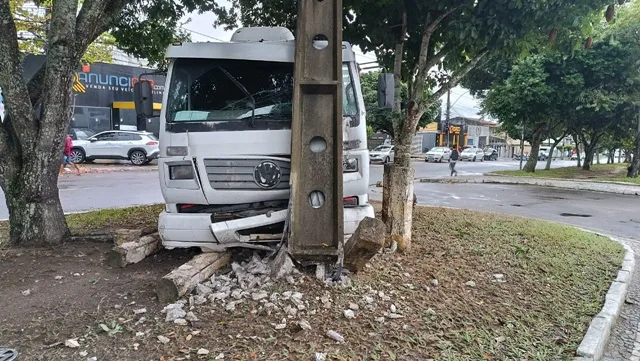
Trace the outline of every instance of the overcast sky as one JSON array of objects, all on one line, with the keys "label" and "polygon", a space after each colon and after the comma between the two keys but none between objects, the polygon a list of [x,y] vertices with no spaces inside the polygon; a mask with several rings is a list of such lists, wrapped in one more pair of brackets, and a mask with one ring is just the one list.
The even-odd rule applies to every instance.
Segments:
[{"label": "overcast sky", "polygon": [[[192,13],[181,20],[185,21],[190,18],[192,20],[182,28],[191,33],[192,40],[197,42],[218,41],[229,41],[233,31],[226,31],[220,28],[214,28],[212,25],[217,16],[212,13],[208,12],[202,14]],[[451,90],[451,117],[463,116],[465,117],[480,118],[478,114],[480,110],[477,100],[470,95],[467,90],[460,87],[457,87]],[[353,47],[356,54],[356,59],[358,63],[366,63],[376,61],[376,56],[372,53],[363,54],[359,47]],[[446,113],[446,96],[442,98],[443,106],[443,118]],[[224,0],[220,0],[218,4],[228,6],[229,2]]]}]

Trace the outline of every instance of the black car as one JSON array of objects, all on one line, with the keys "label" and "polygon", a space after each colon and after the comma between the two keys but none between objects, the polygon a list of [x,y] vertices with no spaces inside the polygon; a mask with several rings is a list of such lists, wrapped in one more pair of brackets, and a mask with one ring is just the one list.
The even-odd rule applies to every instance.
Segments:
[{"label": "black car", "polygon": [[69,128],[67,132],[67,133],[72,139],[73,140],[86,140],[92,136],[96,133],[87,128]]},{"label": "black car", "polygon": [[484,151],[484,160],[493,161],[497,161],[498,157],[498,153],[496,149],[490,148],[486,148]]}]

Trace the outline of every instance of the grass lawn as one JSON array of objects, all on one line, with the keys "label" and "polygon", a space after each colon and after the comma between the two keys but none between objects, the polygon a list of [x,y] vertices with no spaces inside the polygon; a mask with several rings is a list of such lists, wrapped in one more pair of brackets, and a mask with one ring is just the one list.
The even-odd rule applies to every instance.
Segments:
[{"label": "grass lawn", "polygon": [[[305,307],[289,318],[285,328],[277,330],[273,327],[287,317],[283,300],[276,301],[276,309],[269,309],[248,297],[231,312],[219,301],[196,306],[193,310],[199,320],[187,326],[165,323],[162,307],[153,296],[153,285],[169,268],[166,257],[180,250],[166,251],[126,269],[114,269],[105,265],[103,255],[110,246],[102,244],[68,244],[55,251],[32,251],[20,256],[0,252],[0,262],[7,265],[2,271],[4,302],[0,301],[0,320],[4,320],[0,335],[4,345],[19,349],[25,359],[79,359],[79,352],[84,351],[100,360],[212,360],[222,352],[226,360],[313,360],[315,352],[328,353],[327,360],[445,360],[449,361],[508,360],[571,360],[593,316],[599,312],[605,295],[623,259],[624,248],[608,239],[560,225],[500,215],[437,208],[417,207],[414,216],[413,250],[408,254],[378,254],[362,274],[352,276],[352,284],[345,288],[328,288],[311,275],[298,277],[295,284],[280,282],[267,289],[268,293],[301,292]],[[114,221],[126,226],[116,213],[108,216],[82,215],[99,229]],[[137,220],[136,227],[148,216],[149,208],[137,208],[126,212],[126,219]],[[45,347],[77,336],[81,347],[74,349],[62,346]],[[336,343],[325,336],[329,329],[344,335],[345,343]],[[343,313],[353,303],[358,305],[354,320],[345,318]],[[294,323],[301,319],[307,320],[313,329],[301,332]],[[404,317],[379,319],[393,307]],[[49,298],[37,294],[58,294],[53,307],[43,307]],[[20,290],[35,289],[29,298],[21,295]],[[167,344],[158,343],[157,335],[170,338]],[[322,299],[326,294],[332,300],[328,308]],[[196,355],[200,348],[208,349],[209,355]],[[55,274],[68,275],[60,281],[53,281]],[[133,311],[144,307],[147,313],[135,315]],[[26,269],[18,264],[40,265]]]},{"label": "grass lawn", "polygon": [[593,165],[591,171],[585,171],[577,167],[570,167],[556,168],[548,170],[538,170],[534,173],[528,173],[520,170],[508,171],[503,171],[491,172],[498,174],[508,176],[530,177],[543,178],[574,179],[600,181],[610,181],[621,182],[640,185],[640,177],[636,178],[626,178],[627,168],[627,164],[601,164],[599,165]]}]

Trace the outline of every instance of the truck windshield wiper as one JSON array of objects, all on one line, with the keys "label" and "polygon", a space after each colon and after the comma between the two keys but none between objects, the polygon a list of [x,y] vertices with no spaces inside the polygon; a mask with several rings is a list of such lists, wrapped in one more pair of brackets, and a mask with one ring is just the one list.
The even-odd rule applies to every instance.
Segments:
[{"label": "truck windshield wiper", "polygon": [[255,127],[254,119],[255,117],[255,111],[256,103],[254,98],[248,90],[232,75],[225,69],[220,66],[217,66],[234,84],[235,85],[251,100],[252,108],[251,123],[251,127]]}]

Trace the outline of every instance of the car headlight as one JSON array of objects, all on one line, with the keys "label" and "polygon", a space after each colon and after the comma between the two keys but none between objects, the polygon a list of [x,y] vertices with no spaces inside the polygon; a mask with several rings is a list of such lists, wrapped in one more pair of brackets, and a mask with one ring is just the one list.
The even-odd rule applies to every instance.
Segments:
[{"label": "car headlight", "polygon": [[194,179],[194,172],[192,164],[184,165],[175,165],[169,166],[169,178],[172,180],[187,180]]},{"label": "car headlight", "polygon": [[347,158],[343,159],[343,173],[349,173],[358,172],[359,168],[358,159],[356,158]]}]

